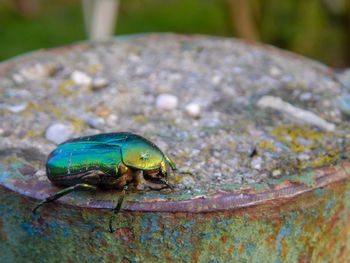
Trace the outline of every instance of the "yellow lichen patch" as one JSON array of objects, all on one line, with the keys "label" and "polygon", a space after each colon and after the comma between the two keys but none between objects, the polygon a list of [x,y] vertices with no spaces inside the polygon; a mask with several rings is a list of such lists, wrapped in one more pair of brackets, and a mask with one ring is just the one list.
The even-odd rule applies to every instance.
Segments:
[{"label": "yellow lichen patch", "polygon": [[93,64],[95,65],[90,65],[88,68],[89,73],[97,73],[95,72],[99,71],[103,69],[103,66],[100,64]]},{"label": "yellow lichen patch", "polygon": [[[307,125],[303,126],[293,125],[289,126],[285,125],[281,125],[273,130],[271,133],[280,141],[285,143],[289,146],[292,151],[297,152],[302,152],[308,149],[313,149],[321,146],[324,137],[322,133],[315,131],[312,127]],[[307,145],[302,143],[298,142],[297,138],[302,138],[308,140],[313,143]]]},{"label": "yellow lichen patch", "polygon": [[32,138],[36,136],[37,136],[37,131],[35,130],[29,130],[24,137],[25,138]]},{"label": "yellow lichen patch", "polygon": [[180,182],[184,176],[183,174],[172,174],[170,178],[169,179],[170,183],[175,183],[175,184]]},{"label": "yellow lichen patch", "polygon": [[18,157],[16,155],[13,155],[6,157],[3,162],[5,165],[11,165],[9,164],[14,163],[18,161]]},{"label": "yellow lichen patch", "polygon": [[311,162],[311,165],[314,167],[320,167],[329,165],[334,162],[336,162],[339,158],[339,154],[338,154],[334,151],[329,151],[328,153],[317,158]]},{"label": "yellow lichen patch", "polygon": [[207,154],[205,153],[209,152],[212,147],[211,145],[207,145],[209,146],[205,146],[207,147],[203,149],[202,153]]},{"label": "yellow lichen patch", "polygon": [[137,115],[133,117],[134,121],[139,122],[146,122],[149,120],[147,118],[141,115]]},{"label": "yellow lichen patch", "polygon": [[25,117],[29,117],[33,115],[32,111],[38,111],[36,112],[42,111],[42,110],[38,104],[32,101],[29,101],[27,104],[26,110],[21,113],[22,116]]},{"label": "yellow lichen patch", "polygon": [[49,112],[54,114],[57,118],[62,119],[63,117],[63,108],[57,107],[50,105],[49,105],[45,106],[46,113],[47,112]]},{"label": "yellow lichen patch", "polygon": [[276,147],[274,146],[272,142],[266,141],[260,141],[259,143],[258,141],[258,146],[263,149],[265,150],[269,150],[276,151]]},{"label": "yellow lichen patch", "polygon": [[72,80],[66,80],[61,83],[58,91],[60,95],[61,94],[64,98],[65,97],[72,95],[72,93],[69,89],[70,86],[74,86],[74,81]]},{"label": "yellow lichen patch", "polygon": [[80,133],[85,124],[85,122],[79,119],[74,116],[68,116],[69,121],[70,121],[74,128],[76,133]]}]

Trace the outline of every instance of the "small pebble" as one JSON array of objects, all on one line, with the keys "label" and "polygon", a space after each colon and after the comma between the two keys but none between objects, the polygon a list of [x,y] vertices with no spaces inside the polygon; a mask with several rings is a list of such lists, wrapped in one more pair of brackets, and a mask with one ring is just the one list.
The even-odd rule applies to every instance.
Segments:
[{"label": "small pebble", "polygon": [[86,121],[88,125],[92,127],[92,128],[101,129],[105,124],[105,120],[103,118],[99,117],[95,118],[94,117],[90,118]]},{"label": "small pebble", "polygon": [[271,96],[267,96],[267,95],[262,97],[257,101],[257,105],[262,108],[270,108],[281,112],[300,121],[316,126],[327,131],[331,132],[335,131],[336,127],[335,124],[329,122],[314,113],[313,112],[296,107],[278,97]]},{"label": "small pebble", "polygon": [[46,171],[43,169],[41,169],[35,172],[35,176],[37,177],[39,181],[46,181],[47,179],[46,175]]},{"label": "small pebble", "polygon": [[156,102],[156,106],[161,109],[168,110],[172,110],[176,108],[178,103],[178,99],[176,96],[169,94],[161,94],[157,97]]},{"label": "small pebble", "polygon": [[312,94],[309,92],[305,93],[302,93],[299,98],[301,101],[307,101],[311,99],[312,98]]},{"label": "small pebble", "polygon": [[244,70],[240,67],[233,67],[232,72],[233,70],[233,73],[237,74],[241,74],[243,71]]},{"label": "small pebble", "polygon": [[27,108],[27,104],[21,104],[19,105],[9,106],[5,107],[12,112],[14,113],[18,113],[25,110]]},{"label": "small pebble", "polygon": [[107,79],[103,78],[95,78],[94,80],[93,78],[92,85],[92,89],[94,90],[98,90],[105,87],[105,85],[106,87],[108,83]]},{"label": "small pebble", "polygon": [[274,177],[278,177],[282,174],[281,171],[282,170],[275,170],[272,172],[272,176]]},{"label": "small pebble", "polygon": [[304,137],[297,137],[295,140],[295,142],[299,143],[305,146],[311,146],[315,144],[316,143],[312,140],[303,138]]},{"label": "small pebble", "polygon": [[79,71],[74,71],[71,76],[71,79],[78,85],[83,85],[90,86],[92,83],[92,78],[90,76],[83,72]]},{"label": "small pebble", "polygon": [[350,94],[343,94],[338,98],[336,99],[336,103],[340,109],[342,113],[348,116],[350,116]]},{"label": "small pebble", "polygon": [[42,79],[51,75],[52,75],[54,71],[55,73],[56,67],[51,65],[47,65],[35,64],[35,65],[25,68],[20,71],[20,74],[25,78],[23,79],[32,80],[37,80]]},{"label": "small pebble", "polygon": [[306,154],[302,153],[298,154],[298,157],[297,158],[301,161],[305,161],[310,159],[310,156]]},{"label": "small pebble", "polygon": [[24,82],[24,77],[22,75],[15,73],[17,74],[13,74],[12,77],[13,81],[18,84],[20,84]]},{"label": "small pebble", "polygon": [[107,119],[107,125],[111,126],[115,126],[117,123],[118,119],[117,115],[113,114],[112,114],[108,116]]},{"label": "small pebble", "polygon": [[187,105],[186,105],[185,109],[188,114],[193,117],[199,117],[200,115],[200,110],[201,112],[200,105],[197,103],[191,103]]},{"label": "small pebble", "polygon": [[94,112],[96,112],[94,113],[100,117],[106,118],[107,117],[111,114],[111,111],[109,107],[102,105],[98,105],[100,106],[97,106]]},{"label": "small pebble", "polygon": [[69,139],[74,132],[74,127],[71,125],[67,125],[60,123],[56,123],[51,125],[47,128],[45,135],[48,140],[53,142],[57,144],[59,144]]},{"label": "small pebble", "polygon": [[269,72],[271,76],[279,76],[281,74],[281,70],[278,68],[274,66],[270,68]]},{"label": "small pebble", "polygon": [[24,166],[23,164],[19,170],[22,175],[34,175],[35,171],[35,168],[30,165],[26,164],[24,164]]},{"label": "small pebble", "polygon": [[212,82],[214,85],[218,85],[221,81],[222,77],[221,75],[214,75],[212,78]]},{"label": "small pebble", "polygon": [[261,157],[255,157],[251,162],[251,167],[254,169],[259,170],[263,167],[262,166],[263,161]]}]

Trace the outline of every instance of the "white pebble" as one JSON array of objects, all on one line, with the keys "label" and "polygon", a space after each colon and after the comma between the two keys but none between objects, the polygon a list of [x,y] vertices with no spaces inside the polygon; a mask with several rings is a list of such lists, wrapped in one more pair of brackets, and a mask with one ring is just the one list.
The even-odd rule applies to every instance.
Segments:
[{"label": "white pebble", "polygon": [[18,74],[13,74],[12,77],[13,81],[18,84],[20,84],[24,82],[24,77],[22,75]]},{"label": "white pebble", "polygon": [[219,75],[214,75],[212,78],[212,82],[214,85],[218,85],[221,81],[222,77]]},{"label": "white pebble", "polygon": [[254,169],[259,170],[263,167],[262,166],[263,161],[261,157],[258,157],[254,158],[251,162],[251,167]]},{"label": "white pebble", "polygon": [[21,105],[7,106],[7,109],[14,113],[17,113],[22,111],[26,109],[27,105],[28,104],[19,104]]},{"label": "white pebble", "polygon": [[176,96],[169,94],[161,94],[157,97],[156,102],[156,106],[161,109],[168,110],[172,110],[176,108],[178,103],[178,99]]},{"label": "white pebble", "polygon": [[20,73],[24,78],[24,79],[31,80],[36,80],[44,78],[49,76],[54,68],[51,66],[46,65],[46,66],[40,64],[36,64],[31,66],[30,66],[21,70]]},{"label": "white pebble", "polygon": [[309,92],[305,92],[307,93],[302,93],[299,98],[301,101],[307,101],[312,99],[312,94]]},{"label": "white pebble", "polygon": [[306,161],[310,159],[310,156],[306,154],[302,153],[300,153],[297,158],[301,161]]},{"label": "white pebble", "polygon": [[47,179],[46,175],[46,171],[43,169],[39,169],[35,174],[35,175],[38,179],[40,181],[46,181]]},{"label": "white pebble", "polygon": [[274,177],[278,177],[282,174],[281,170],[275,170],[272,172],[272,176]]},{"label": "white pebble", "polygon": [[188,114],[193,117],[199,117],[200,113],[200,105],[197,103],[191,103],[187,105],[186,105],[185,109]]},{"label": "white pebble", "polygon": [[105,78],[97,78],[93,79],[92,83],[92,87],[95,89],[99,89],[104,87],[107,86],[108,82]]},{"label": "white pebble", "polygon": [[275,76],[279,76],[281,74],[281,70],[278,68],[274,66],[272,67],[271,67],[269,71],[270,75]]},{"label": "white pebble", "polygon": [[334,132],[336,128],[335,124],[329,122],[320,117],[314,113],[294,106],[278,97],[270,96],[263,96],[257,101],[257,105],[262,108],[270,108],[281,112],[292,117],[297,120],[305,122],[330,132]]},{"label": "white pebble", "polygon": [[71,76],[71,79],[78,85],[86,85],[88,86],[92,84],[92,78],[88,75],[86,73],[79,71],[74,71]]},{"label": "white pebble", "polygon": [[112,127],[116,125],[117,125],[118,117],[118,116],[114,114],[110,114],[107,118],[107,125]]},{"label": "white pebble", "polygon": [[71,125],[67,125],[60,123],[56,123],[51,125],[50,125],[46,131],[46,133],[45,135],[47,139],[58,144],[59,144],[65,141],[70,138],[74,131],[74,127]]},{"label": "white pebble", "polygon": [[239,67],[235,67],[232,69],[233,73],[238,74],[239,74],[243,72],[243,69]]},{"label": "white pebble", "polygon": [[105,125],[105,120],[103,118],[99,117],[93,118],[95,117],[91,118],[90,118],[86,121],[88,125],[89,125],[93,128],[100,129]]}]

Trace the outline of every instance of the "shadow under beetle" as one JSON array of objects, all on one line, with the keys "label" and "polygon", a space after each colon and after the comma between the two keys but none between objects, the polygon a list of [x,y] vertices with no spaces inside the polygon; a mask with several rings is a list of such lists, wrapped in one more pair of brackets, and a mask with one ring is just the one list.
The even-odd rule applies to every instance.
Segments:
[{"label": "shadow under beetle", "polygon": [[46,166],[46,172],[47,176],[52,183],[59,186],[66,186],[68,187],[49,197],[42,201],[33,209],[33,214],[41,206],[46,203],[54,201],[71,192],[82,189],[95,190],[98,188],[107,189],[120,189],[122,192],[114,209],[109,221],[109,228],[111,233],[114,232],[112,225],[113,218],[121,209],[124,197],[129,185],[134,185],[137,189],[141,190],[148,187],[153,190],[159,190],[165,188],[172,188],[168,181],[168,174],[167,163],[173,171],[177,170],[174,164],[169,157],[162,152],[155,144],[140,136],[132,133],[124,132],[118,133],[111,133],[75,138],[65,141],[49,154]]}]

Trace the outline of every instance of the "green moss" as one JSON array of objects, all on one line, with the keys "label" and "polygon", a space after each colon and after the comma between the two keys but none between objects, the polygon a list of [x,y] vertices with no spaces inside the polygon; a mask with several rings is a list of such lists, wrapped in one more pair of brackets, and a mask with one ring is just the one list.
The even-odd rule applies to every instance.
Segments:
[{"label": "green moss", "polygon": [[299,175],[291,175],[286,177],[285,179],[289,180],[293,182],[300,183],[304,184],[310,187],[314,187],[316,184],[316,173],[312,171],[308,171],[310,172],[305,172]]}]

